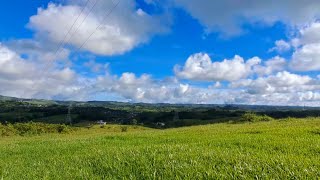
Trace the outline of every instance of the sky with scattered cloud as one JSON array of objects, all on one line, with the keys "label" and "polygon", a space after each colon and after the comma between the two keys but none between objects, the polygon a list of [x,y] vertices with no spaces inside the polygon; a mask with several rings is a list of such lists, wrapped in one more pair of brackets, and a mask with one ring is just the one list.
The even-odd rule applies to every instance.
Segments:
[{"label": "sky with scattered cloud", "polygon": [[234,0],[217,1],[205,0],[194,1],[186,0],[51,0],[26,2],[18,0],[4,2],[0,9],[0,95],[28,98],[39,98],[61,100],[90,100],[159,103],[241,104],[264,105],[299,105],[320,106],[320,0],[272,0],[268,1]]}]

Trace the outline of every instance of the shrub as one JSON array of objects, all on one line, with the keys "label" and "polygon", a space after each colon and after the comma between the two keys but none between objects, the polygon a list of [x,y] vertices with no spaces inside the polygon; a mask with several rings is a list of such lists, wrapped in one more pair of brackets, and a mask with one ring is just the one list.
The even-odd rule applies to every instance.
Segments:
[{"label": "shrub", "polygon": [[253,122],[268,121],[274,120],[273,118],[266,115],[258,115],[254,113],[250,112],[243,114],[241,118],[241,121],[249,122]]},{"label": "shrub", "polygon": [[58,133],[66,133],[70,132],[70,131],[69,127],[63,124],[64,125],[58,125],[57,128],[56,127]]},{"label": "shrub", "polygon": [[250,112],[243,114],[241,118],[241,121],[250,122],[257,122],[258,120],[258,118],[256,114],[251,112]]},{"label": "shrub", "polygon": [[64,125],[48,124],[42,123],[38,123],[31,122],[27,123],[22,123],[10,124],[4,125],[0,124],[0,136],[4,136],[19,135],[23,136],[28,135],[38,135],[46,133],[66,133],[70,131],[71,130],[68,126]]},{"label": "shrub", "polygon": [[14,128],[11,124],[3,125],[0,123],[0,136],[11,136],[16,134],[16,130]]},{"label": "shrub", "polygon": [[19,135],[36,135],[46,133],[54,132],[52,125],[40,123],[29,122],[31,123],[17,123],[13,125],[14,127],[17,131]]},{"label": "shrub", "polygon": [[315,135],[320,135],[320,128],[318,128],[311,131],[311,133],[313,133]]},{"label": "shrub", "polygon": [[262,115],[264,116],[258,116],[260,117],[260,121],[271,121],[275,119],[271,117],[266,115]]},{"label": "shrub", "polygon": [[128,127],[126,126],[121,126],[121,132],[127,132],[128,131]]},{"label": "shrub", "polygon": [[139,122],[135,119],[132,119],[131,122],[132,125],[137,125],[138,123]]}]

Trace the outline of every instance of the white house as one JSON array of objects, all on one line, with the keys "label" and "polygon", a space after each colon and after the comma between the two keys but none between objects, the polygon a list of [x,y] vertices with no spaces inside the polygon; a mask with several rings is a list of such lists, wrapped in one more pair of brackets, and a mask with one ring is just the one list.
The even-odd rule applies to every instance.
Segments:
[{"label": "white house", "polygon": [[102,125],[106,125],[106,122],[102,121],[104,120],[101,120],[97,121],[97,124]]}]

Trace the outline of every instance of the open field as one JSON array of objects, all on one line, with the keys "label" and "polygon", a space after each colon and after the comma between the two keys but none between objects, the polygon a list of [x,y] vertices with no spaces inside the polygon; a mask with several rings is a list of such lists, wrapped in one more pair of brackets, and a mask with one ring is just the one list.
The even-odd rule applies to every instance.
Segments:
[{"label": "open field", "polygon": [[126,129],[116,125],[108,125],[104,128],[96,127],[89,129],[82,128],[68,134],[48,134],[36,136],[20,136],[0,137],[0,179],[130,179],[229,179],[233,178],[248,179],[315,179],[320,176],[320,119],[310,118],[308,119],[294,119],[278,121],[231,124],[227,123],[162,130],[156,130],[147,128],[130,126]]}]

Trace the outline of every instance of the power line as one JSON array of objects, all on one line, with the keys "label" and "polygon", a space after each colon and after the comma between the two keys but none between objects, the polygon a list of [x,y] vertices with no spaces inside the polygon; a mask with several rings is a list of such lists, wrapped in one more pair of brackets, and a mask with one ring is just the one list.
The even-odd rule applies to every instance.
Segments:
[{"label": "power line", "polygon": [[[87,18],[93,9],[96,5],[99,0],[96,0],[92,7],[91,7],[89,11],[85,17],[76,29],[72,34],[68,40],[68,41],[65,42],[66,38],[73,28],[80,17],[83,13],[90,1],[91,0],[87,0],[86,4],[85,5],[82,9],[80,13],[75,20],[69,29],[67,33],[61,42],[60,42],[58,47],[54,54],[54,57],[45,64],[44,67],[39,76],[40,78],[45,74],[43,73],[47,72],[51,64],[54,62],[55,58],[61,51],[58,50],[60,50],[62,45],[69,41],[78,30]],[[35,85],[33,82],[31,89],[32,90]],[[23,94],[26,94],[25,90]]]},{"label": "power line", "polygon": [[55,53],[55,55],[57,54],[60,48],[61,48],[65,41],[68,35],[71,31],[82,14],[90,1],[91,0],[87,0],[79,15],[77,17],[71,26],[68,31],[65,35],[62,41],[60,42],[58,47]]},{"label": "power line", "polygon": [[[84,42],[75,52],[76,53],[82,49],[82,48],[89,40],[94,34],[102,25],[103,23],[107,18],[116,8],[119,5],[120,1],[121,0],[118,0],[118,1],[105,16],[104,16],[102,20],[97,27],[88,37]],[[69,105],[68,111],[68,115],[67,117],[68,121],[70,121],[71,126],[72,124],[71,110],[72,104],[73,106],[72,100]]]},{"label": "power line", "polygon": [[[94,4],[91,8],[86,16],[79,25],[76,29],[71,35],[69,39],[66,42],[66,39],[70,33],[71,31],[75,26],[77,22],[83,13],[90,1],[91,0],[87,0],[86,4],[85,5],[82,9],[80,13],[75,20],[71,26],[68,31],[65,35],[63,39],[59,44],[57,49],[54,54],[54,56],[57,56],[60,51],[59,51],[65,43],[69,41],[78,31],[84,22],[90,14],[93,9],[96,5],[99,0],[96,0]],[[106,13],[102,20],[96,28],[88,37],[76,51],[76,52],[80,51],[89,40],[96,32],[102,25],[103,23],[110,15],[116,8],[120,3],[120,0],[117,1],[117,2],[111,9],[108,13]],[[49,68],[50,65],[54,62],[55,58],[50,59],[45,65],[44,70],[43,68],[40,74],[39,73],[40,78],[46,73]],[[71,113],[72,101],[69,105],[68,110],[67,120],[72,124],[72,120]],[[31,87],[31,91],[33,89],[36,84],[34,82]],[[27,94],[25,90],[23,94]]]},{"label": "power line", "polygon": [[[96,5],[99,0],[96,0],[92,7],[90,9],[86,16],[79,25],[76,29],[72,34],[68,40],[68,41],[64,42],[62,45],[66,43],[73,37],[76,32],[78,32],[78,31],[84,22],[88,17],[93,9]],[[52,63],[54,62],[54,59],[50,61],[45,65],[44,69],[45,70],[41,72],[43,72],[47,71]],[[54,55],[55,56],[56,56],[62,51],[59,51],[60,49],[59,47]],[[72,27],[69,29],[71,32]],[[82,13],[80,13],[79,16],[80,17]],[[74,23],[75,25],[75,22]]]},{"label": "power line", "polygon": [[[109,12],[107,12],[100,22],[98,26],[96,28],[88,37],[82,44],[75,52],[76,53],[81,50],[84,46],[96,32],[102,25],[103,23],[110,15],[116,8],[120,3],[120,0],[118,0],[116,4],[111,8]],[[62,39],[64,40],[60,43],[58,48],[56,52],[58,53],[61,45],[62,43],[62,45],[70,40],[79,29],[90,14],[93,9],[96,5],[99,0],[96,0],[94,4],[90,9],[86,16],[82,21],[80,24],[72,34],[69,39],[68,41],[64,42],[65,40],[65,38]],[[81,12],[75,20],[74,22],[69,29],[67,34],[65,36],[66,38],[71,31],[80,17],[87,5],[89,4],[90,0],[88,0],[85,7],[81,10]],[[51,64],[54,60],[54,58],[51,60],[49,60],[42,71],[39,76],[41,77],[48,69]],[[35,84],[33,82],[31,89],[31,90],[34,88]],[[23,94],[26,94],[25,90]],[[55,55],[57,55],[56,53]]]},{"label": "power line", "polygon": [[92,7],[91,7],[89,11],[85,17],[79,25],[77,29],[76,27],[76,30],[72,33],[67,42],[76,34],[82,25],[88,17],[92,11],[93,9],[97,4],[97,2],[100,0],[96,0]]},{"label": "power line", "polygon": [[102,20],[95,30],[91,33],[81,46],[76,50],[76,52],[80,51],[84,46],[96,32],[102,25],[103,23],[107,18],[116,8],[120,3],[120,0],[118,0],[116,4],[111,9],[108,13],[106,13]]}]

